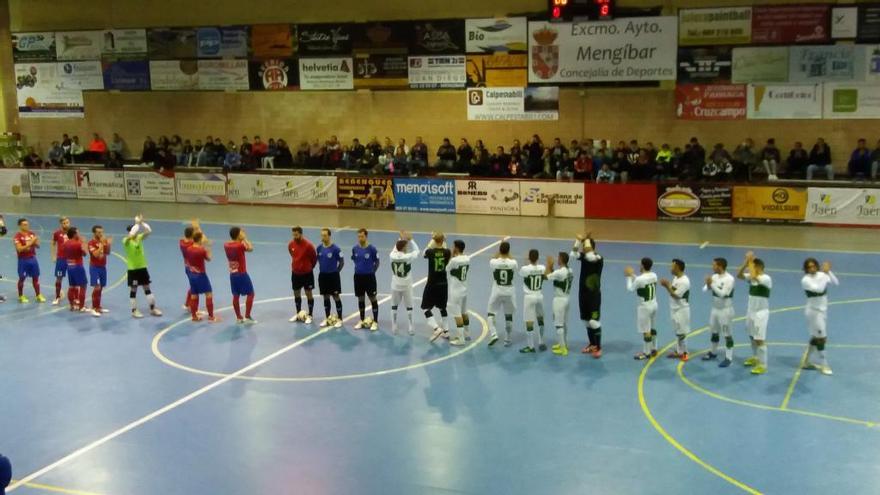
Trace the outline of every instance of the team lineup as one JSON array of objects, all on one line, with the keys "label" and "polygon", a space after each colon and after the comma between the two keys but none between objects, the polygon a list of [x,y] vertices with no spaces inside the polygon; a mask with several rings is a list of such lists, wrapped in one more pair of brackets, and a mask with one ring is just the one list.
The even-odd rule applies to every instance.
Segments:
[{"label": "team lineup", "polygon": [[[518,352],[527,354],[545,351],[544,282],[552,282],[551,318],[557,334],[551,352],[562,357],[569,353],[567,319],[575,275],[569,264],[573,259],[580,263],[577,291],[579,316],[587,332],[587,343],[581,352],[597,359],[602,357],[601,288],[604,260],[591,233],[577,236],[570,251],[551,256],[541,265],[539,251],[532,248],[522,266],[511,255],[509,237],[499,240],[497,253],[488,261],[492,277],[487,314],[490,348],[502,341],[497,320],[503,317],[503,345],[508,348],[513,342],[517,279],[522,283],[522,316],[527,342]],[[453,240],[449,249],[444,233],[434,232],[423,250],[409,232],[401,232],[389,256],[390,266],[391,334],[399,335],[399,315],[405,313],[407,334],[415,336],[413,265],[423,258],[428,265],[420,306],[432,344],[442,338],[454,346],[464,346],[470,339],[467,299],[471,258],[462,239]],[[712,298],[709,316],[710,349],[701,356],[704,361],[718,360],[723,337],[724,350],[718,366],[727,369],[734,361],[734,293],[737,278],[749,287],[745,321],[752,352],[742,363],[756,375],[767,373],[768,361],[767,335],[773,282],[762,260],[749,251],[734,275],[729,272],[726,258],[715,258],[701,290]],[[102,304],[102,291],[107,285],[107,259],[114,243],[99,224],[91,227],[92,238],[87,240],[67,217],[61,217],[51,242],[55,281],[53,305],[61,305],[63,281],[67,277],[67,296],[70,312],[84,312],[98,318],[109,311]],[[296,311],[289,321],[311,326],[314,313],[315,272],[318,268],[317,288],[325,309],[321,328],[343,328],[343,311],[341,273],[346,263],[341,249],[333,243],[331,229],[321,229],[321,241],[316,248],[296,225],[287,246],[291,261],[291,283]],[[657,356],[657,285],[666,289],[669,297],[671,328],[675,336],[674,349],[667,357],[684,361],[689,359],[687,336],[692,331],[690,308],[691,286],[683,259],[671,259],[671,279],[657,277],[652,258],[641,258],[638,272],[628,265],[624,270],[626,289],[636,295],[636,326],[644,347],[633,358],[645,361]],[[801,288],[806,294],[805,315],[810,338],[803,367],[832,375],[825,355],[828,287],[840,284],[829,263],[808,258],[804,261]],[[220,322],[214,310],[214,293],[205,265],[213,260],[212,243],[195,219],[185,227],[179,246],[189,287],[183,307],[194,321]],[[354,264],[353,283],[360,318],[353,329],[379,331],[379,309],[377,271],[381,262],[378,249],[370,243],[368,230],[361,228],[349,258]],[[142,215],[137,215],[121,241],[126,261],[131,317],[144,318],[137,304],[138,287],[142,290],[152,316],[163,316],[153,293],[144,244],[153,231]],[[228,264],[233,307],[237,324],[257,324],[252,314],[255,292],[247,267],[247,254],[255,250],[243,227],[233,226],[223,247]],[[18,302],[29,303],[24,284],[30,277],[36,302],[47,302],[40,289],[40,267],[35,254],[42,244],[26,218],[20,218],[13,240],[18,260]],[[92,287],[90,308],[86,303],[88,285]],[[201,295],[205,300],[205,312],[200,310]],[[243,313],[240,299],[246,299]],[[371,314],[365,311],[369,299]],[[88,256],[88,272],[83,265]]]}]

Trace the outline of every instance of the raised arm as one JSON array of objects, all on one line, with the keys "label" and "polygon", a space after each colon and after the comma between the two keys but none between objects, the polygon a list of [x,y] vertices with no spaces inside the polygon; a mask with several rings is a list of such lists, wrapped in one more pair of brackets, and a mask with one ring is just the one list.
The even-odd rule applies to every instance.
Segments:
[{"label": "raised arm", "polygon": [[745,280],[748,271],[749,274],[755,272],[752,269],[752,263],[754,259],[754,255],[752,251],[748,251],[745,256],[744,261],[738,270],[737,274],[737,278]]}]

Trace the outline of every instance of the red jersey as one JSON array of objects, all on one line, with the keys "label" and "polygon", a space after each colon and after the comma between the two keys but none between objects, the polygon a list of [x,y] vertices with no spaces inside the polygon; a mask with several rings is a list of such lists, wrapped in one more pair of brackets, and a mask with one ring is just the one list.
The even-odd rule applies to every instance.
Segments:
[{"label": "red jersey", "polygon": [[193,241],[190,239],[179,239],[179,246],[183,259],[185,268],[189,268],[188,258],[187,253],[187,249],[193,245]]},{"label": "red jersey", "polygon": [[[90,266],[99,267],[106,267],[107,261],[107,257],[110,253],[111,245],[104,240],[91,239],[88,243],[88,247],[90,259]],[[97,254],[99,246],[103,246],[103,250],[101,254]]]},{"label": "red jersey", "polygon": [[231,241],[224,244],[224,249],[228,260],[229,270],[230,274],[240,274],[247,273],[246,260],[246,250],[244,244],[239,241]]},{"label": "red jersey", "polygon": [[67,260],[68,266],[82,266],[84,257],[82,241],[73,239],[71,240],[67,240],[63,245],[64,258]]},{"label": "red jersey", "polygon": [[292,259],[291,267],[294,274],[304,274],[312,272],[317,262],[317,254],[314,245],[304,238],[299,241],[291,240],[288,246],[288,250]]},{"label": "red jersey", "polygon": [[207,250],[203,247],[194,244],[188,248],[187,247],[186,253],[188,265],[192,273],[199,274],[206,273]]},{"label": "red jersey", "polygon": [[68,239],[66,232],[61,229],[57,229],[53,234],[53,240],[56,246],[56,257],[60,259],[65,257],[64,247],[63,249],[64,244]]},{"label": "red jersey", "polygon": [[[37,236],[32,232],[19,232],[14,235],[14,243],[18,246],[24,246]],[[30,248],[23,251],[16,250],[19,259],[26,259],[35,257],[37,246],[32,244]]]}]

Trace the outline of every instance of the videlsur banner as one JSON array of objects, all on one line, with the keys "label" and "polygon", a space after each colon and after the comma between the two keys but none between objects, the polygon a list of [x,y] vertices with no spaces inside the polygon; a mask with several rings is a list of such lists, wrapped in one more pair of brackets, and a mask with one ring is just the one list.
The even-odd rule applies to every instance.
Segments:
[{"label": "videlsur banner", "polygon": [[808,191],[808,202],[806,214],[806,221],[812,223],[859,225],[880,225],[880,189],[811,188]]},{"label": "videlsur banner", "polygon": [[529,83],[620,81],[676,80],[677,39],[677,17],[662,17],[637,17],[595,22],[569,23],[529,22],[529,39],[530,43],[529,60],[530,64]]}]

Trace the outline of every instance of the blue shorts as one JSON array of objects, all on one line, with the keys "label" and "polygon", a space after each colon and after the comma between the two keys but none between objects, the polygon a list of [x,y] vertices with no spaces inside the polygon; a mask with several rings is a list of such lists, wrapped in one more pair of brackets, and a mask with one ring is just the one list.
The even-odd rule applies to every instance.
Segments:
[{"label": "blue shorts", "polygon": [[107,272],[106,267],[98,266],[89,266],[89,276],[92,287],[98,286],[105,287],[107,284]]},{"label": "blue shorts", "polygon": [[86,272],[84,266],[80,265],[75,265],[73,266],[69,266],[67,270],[68,281],[68,285],[72,287],[84,287],[88,285],[88,281],[86,277]]},{"label": "blue shorts", "polygon": [[213,292],[208,276],[204,273],[192,273],[189,275],[190,285],[190,290],[191,294],[204,294]]},{"label": "blue shorts", "polygon": [[255,294],[251,279],[247,273],[235,273],[230,275],[230,284],[232,293],[234,296],[249,295]]},{"label": "blue shorts", "polygon": [[68,267],[67,260],[62,258],[57,258],[55,264],[55,269],[54,273],[57,278],[63,278],[67,273]]},{"label": "blue shorts", "polygon": [[33,257],[29,258],[18,258],[18,272],[19,278],[23,278],[27,277],[36,278],[40,277],[40,271],[39,264],[36,258]]}]

